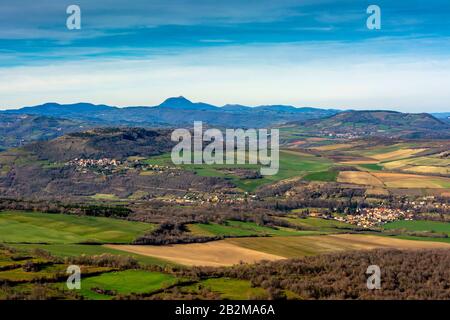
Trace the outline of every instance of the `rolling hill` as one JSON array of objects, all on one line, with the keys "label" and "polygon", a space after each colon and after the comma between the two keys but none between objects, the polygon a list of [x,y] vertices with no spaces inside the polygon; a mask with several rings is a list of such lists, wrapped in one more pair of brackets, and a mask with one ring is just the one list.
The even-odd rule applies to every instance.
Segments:
[{"label": "rolling hill", "polygon": [[235,104],[230,104],[220,107],[205,103],[191,101],[181,96],[167,99],[156,107],[140,106],[119,108],[112,106],[81,103],[63,105],[55,103],[50,103],[13,110],[0,111],[0,151],[12,147],[21,146],[34,141],[53,139],[67,133],[78,132],[97,127],[120,127],[165,128],[192,127],[194,121],[202,121],[209,126],[224,128],[263,128],[289,126],[307,134],[334,135],[380,136],[410,138],[446,138],[450,136],[450,123],[445,117],[445,113],[439,114],[440,119],[425,113],[417,114],[403,113],[391,111],[344,111],[306,107],[301,108],[285,105],[248,106]]},{"label": "rolling hill", "polygon": [[438,138],[442,139],[450,137],[450,125],[443,121],[425,113],[416,114],[391,111],[346,111],[326,118],[314,120],[294,122],[292,125],[298,127],[301,131],[329,135],[375,136],[397,137],[408,138]]},{"label": "rolling hill", "polygon": [[[169,170],[158,172],[149,171],[143,172],[141,166],[129,157],[138,156],[143,158],[169,152],[174,144],[171,140],[170,130],[148,130],[140,128],[99,128],[83,132],[71,133],[49,141],[34,142],[22,147],[0,152],[0,197],[33,197],[37,199],[71,199],[79,197],[87,197],[95,200],[102,199],[106,197],[110,199],[131,197],[136,194],[141,196],[172,194],[183,193],[189,188],[196,190],[209,191],[230,186],[230,182],[214,177],[204,177],[196,175],[193,171]],[[82,165],[86,158],[93,161],[91,165]],[[107,157],[106,164],[97,161]]]},{"label": "rolling hill", "polygon": [[140,128],[128,128],[124,129],[116,128],[102,128],[84,132],[71,133],[53,140],[37,142],[26,145],[23,149],[35,155],[41,160],[58,161],[66,161],[78,158],[100,159],[105,158],[124,159],[131,156],[150,156],[159,154],[170,151],[174,144],[170,138],[170,132],[166,130],[148,130]]},{"label": "rolling hill", "polygon": [[253,107],[229,105],[222,107],[200,102],[195,103],[183,97],[169,98],[157,106],[139,106],[119,108],[111,106],[82,103],[63,105],[52,103],[12,110],[0,111],[0,117],[7,115],[37,115],[51,117],[57,117],[81,121],[87,121],[98,125],[111,126],[169,127],[182,126],[192,126],[194,121],[203,121],[212,126],[227,127],[250,127],[255,128],[268,127],[295,120],[317,119],[335,114],[339,111],[310,108],[298,108],[291,106],[261,106]]},{"label": "rolling hill", "polygon": [[0,151],[8,148],[21,146],[37,140],[49,140],[67,133],[83,130],[85,130],[91,126],[89,123],[75,120],[70,120],[38,115],[4,114],[0,114]]},{"label": "rolling hill", "polygon": [[432,113],[430,114],[434,116],[434,117],[439,119],[448,123],[450,123],[450,113],[448,112],[443,112],[441,113]]}]

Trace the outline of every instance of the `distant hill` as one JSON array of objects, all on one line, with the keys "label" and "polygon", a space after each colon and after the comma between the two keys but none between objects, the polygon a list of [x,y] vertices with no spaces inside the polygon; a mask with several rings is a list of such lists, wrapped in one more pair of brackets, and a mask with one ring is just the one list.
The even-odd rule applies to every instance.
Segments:
[{"label": "distant hill", "polygon": [[74,120],[60,119],[58,118],[36,115],[4,114],[0,114],[0,150],[23,145],[38,140],[49,140],[68,133],[83,130],[85,130],[91,126],[88,123]]},{"label": "distant hill", "polygon": [[291,124],[297,126],[303,131],[328,135],[364,136],[369,135],[411,138],[446,138],[450,137],[450,125],[445,122],[425,113],[415,114],[390,111],[347,111],[325,118],[316,120],[295,122]]},{"label": "distant hill", "polygon": [[49,115],[57,117],[64,117],[70,115],[74,115],[81,114],[85,117],[89,117],[89,113],[108,112],[114,109],[118,108],[104,105],[96,105],[88,103],[79,103],[73,104],[61,105],[57,103],[47,103],[42,105],[22,108],[16,111],[11,111],[11,113],[37,114],[42,115]]},{"label": "distant hill", "polygon": [[212,126],[226,127],[230,128],[237,127],[251,128],[268,127],[296,120],[316,119],[336,114],[338,110],[329,110],[310,108],[296,108],[292,106],[261,106],[253,107],[228,105],[220,107],[200,102],[193,102],[183,97],[168,98],[159,105],[150,107],[142,106],[119,108],[112,106],[83,103],[64,105],[53,103],[0,112],[0,116],[4,114],[26,114],[65,118],[73,120],[86,121],[106,126],[170,127],[189,126],[191,127],[194,121],[203,121]]},{"label": "distant hill", "polygon": [[446,122],[450,122],[450,112],[445,112],[441,113],[432,113],[430,114],[437,118],[443,120],[448,121]]},{"label": "distant hill", "polygon": [[72,133],[66,135],[50,141],[46,141],[36,142],[25,146],[23,149],[35,155],[41,160],[60,161],[66,161],[78,158],[100,159],[105,158],[124,159],[131,156],[142,156],[146,157],[159,154],[170,151],[174,144],[170,139],[170,132],[166,130],[148,130],[140,128],[102,128],[84,132]]},{"label": "distant hill", "polygon": [[[0,152],[0,196],[11,198],[56,199],[65,201],[93,196],[97,194],[113,194],[125,199],[138,192],[144,196],[154,197],[177,194],[184,195],[185,191],[190,189],[208,192],[234,186],[224,178],[210,177],[204,177],[197,175],[191,170],[169,170],[152,174],[143,174],[139,167],[135,167],[133,161],[123,161],[132,156],[148,157],[170,151],[174,144],[170,139],[171,130],[149,130],[137,128],[101,128],[78,133],[71,133],[49,141],[43,141],[32,143],[22,147]],[[104,158],[121,160],[120,168],[109,168],[103,170],[95,167],[85,168],[69,162],[77,158],[97,160]]]},{"label": "distant hill", "polygon": [[163,108],[167,108],[177,110],[200,110],[198,111],[205,110],[203,111],[210,110],[216,110],[219,108],[217,107],[209,104],[203,103],[194,103],[182,96],[174,98],[169,98],[159,105],[158,107]]},{"label": "distant hill", "polygon": [[306,107],[297,107],[286,105],[246,106],[237,104],[220,107],[201,102],[193,102],[181,96],[167,99],[157,106],[137,106],[120,108],[113,106],[80,103],[63,105],[55,103],[50,103],[13,110],[0,111],[0,150],[23,145],[33,141],[53,139],[66,133],[83,131],[87,128],[104,127],[133,127],[157,129],[186,127],[192,128],[194,121],[203,121],[207,126],[222,128],[265,128],[289,125],[298,126],[307,132],[321,134],[374,135],[419,138],[442,138],[448,136],[448,127],[450,123],[446,113],[437,114],[438,119],[428,114],[411,114],[389,111],[344,111]]}]

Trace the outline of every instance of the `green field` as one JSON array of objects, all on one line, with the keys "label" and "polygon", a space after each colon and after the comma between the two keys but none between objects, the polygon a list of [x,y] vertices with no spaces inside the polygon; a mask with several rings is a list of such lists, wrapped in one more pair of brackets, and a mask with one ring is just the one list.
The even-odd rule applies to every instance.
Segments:
[{"label": "green field", "polygon": [[358,164],[358,166],[371,171],[379,171],[383,170],[383,166],[382,166],[378,164]]},{"label": "green field", "polygon": [[113,296],[93,291],[94,288],[111,291],[116,294],[123,295],[135,293],[139,294],[148,293],[161,289],[174,284],[178,281],[173,275],[157,272],[151,272],[140,270],[127,270],[125,271],[105,273],[98,276],[86,278],[82,281],[82,287],[79,294],[89,299],[111,299]]},{"label": "green field", "polygon": [[324,232],[348,232],[349,230],[356,229],[357,226],[350,224],[334,220],[311,217],[304,218],[290,217],[285,218],[285,220],[293,224],[313,230]]},{"label": "green field", "polygon": [[49,243],[53,244],[100,243],[130,243],[137,237],[153,229],[155,227],[151,224],[109,218],[82,216],[57,214],[14,212],[2,212],[0,215],[0,242],[9,243]]},{"label": "green field", "polygon": [[[0,300],[7,299],[22,299],[42,297],[49,299],[74,299],[105,300],[125,298],[133,294],[149,296],[154,296],[158,299],[171,296],[172,291],[184,294],[202,299],[210,297],[212,295],[205,296],[205,291],[214,293],[222,299],[243,299],[268,298],[267,291],[262,288],[252,286],[251,281],[228,278],[192,279],[188,277],[179,277],[168,268],[168,272],[151,271],[140,268],[123,270],[119,270],[115,267],[98,265],[89,263],[81,265],[82,276],[80,290],[69,290],[66,285],[67,273],[66,275],[67,262],[56,261],[51,257],[41,257],[38,252],[30,250],[20,250],[0,245],[0,280],[3,284],[0,288]],[[286,296],[292,299],[299,298],[294,293],[286,291]],[[33,269],[28,269],[28,265],[33,265]]]},{"label": "green field", "polygon": [[450,223],[445,222],[429,221],[410,221],[401,220],[393,222],[384,225],[384,229],[387,230],[400,229],[404,229],[409,231],[428,232],[444,233],[450,236]]},{"label": "green field", "polygon": [[313,231],[300,231],[293,229],[279,227],[275,228],[260,226],[253,222],[231,221],[226,221],[225,224],[209,223],[211,224],[195,224],[188,226],[191,232],[198,235],[213,236],[241,237],[252,236],[285,236],[308,235],[317,234]]},{"label": "green field", "polygon": [[303,177],[304,180],[311,181],[318,181],[331,182],[336,181],[339,172],[334,170],[327,170],[329,171],[325,171],[310,173]]},{"label": "green field", "polygon": [[[386,235],[392,238],[394,238],[406,240],[427,241],[432,242],[436,242],[449,243],[450,245],[450,238],[440,238],[432,237],[418,236],[398,235],[390,236],[392,235]],[[377,234],[380,236],[387,236],[382,234]]]},{"label": "green field", "polygon": [[265,176],[261,179],[245,180],[237,185],[245,190],[252,191],[258,187],[265,184],[271,183],[290,178],[298,177],[313,172],[319,172],[327,170],[334,164],[329,160],[325,158],[299,153],[288,151],[280,151],[280,156],[279,171],[276,175],[270,176]]},{"label": "green field", "polygon": [[[239,168],[255,170],[259,170],[260,166],[247,164],[243,165],[205,165],[182,165],[183,168],[194,171],[200,176],[215,177],[221,177],[230,179],[238,187],[245,191],[253,191],[260,186],[285,179],[301,176],[313,172],[322,172],[328,170],[333,164],[331,160],[325,158],[292,151],[280,151],[279,167],[279,171],[276,175],[270,176],[264,176],[259,179],[243,179],[228,173],[221,171],[224,169],[235,169]],[[150,158],[143,162],[154,165],[173,166],[171,161],[170,154],[163,155]],[[331,177],[328,173],[329,179]]]}]

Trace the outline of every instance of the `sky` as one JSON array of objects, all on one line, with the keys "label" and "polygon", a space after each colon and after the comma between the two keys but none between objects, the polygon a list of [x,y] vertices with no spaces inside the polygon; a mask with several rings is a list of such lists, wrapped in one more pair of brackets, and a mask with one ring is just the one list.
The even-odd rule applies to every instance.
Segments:
[{"label": "sky", "polygon": [[[450,1],[446,0],[362,0],[127,0],[0,0],[0,109],[10,109],[50,102],[68,103],[85,102],[118,106],[148,106],[157,104],[169,97],[182,95],[194,101],[201,101],[219,105],[229,104],[260,105],[280,104],[343,109],[388,109],[409,112],[450,112]],[[68,5],[78,5],[81,10],[81,30],[69,30],[66,25]],[[381,8],[381,30],[369,30],[366,25],[368,6],[374,4]]]}]

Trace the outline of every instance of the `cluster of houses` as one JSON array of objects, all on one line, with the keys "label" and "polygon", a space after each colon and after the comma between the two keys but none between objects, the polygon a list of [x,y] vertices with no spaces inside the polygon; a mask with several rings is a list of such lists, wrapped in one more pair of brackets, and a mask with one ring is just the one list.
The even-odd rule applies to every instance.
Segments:
[{"label": "cluster of houses", "polygon": [[121,161],[116,159],[104,158],[96,160],[92,159],[75,158],[75,159],[70,161],[65,164],[67,165],[76,167],[79,171],[87,172],[87,169],[93,169],[104,172],[107,171],[111,171],[117,169],[121,169],[125,170],[132,169],[141,169],[139,170],[155,173],[160,173],[176,169],[168,166],[153,164],[148,165],[144,164],[137,160],[133,161]]},{"label": "cluster of houses", "polygon": [[369,133],[363,132],[358,134],[352,133],[333,133],[326,131],[324,131],[320,133],[322,134],[320,135],[325,136],[332,138],[339,138],[352,139],[356,139]]},{"label": "cluster of houses", "polygon": [[80,159],[76,158],[74,159],[65,164],[68,165],[74,166],[78,168],[85,168],[94,167],[106,169],[112,169],[120,165],[121,163],[120,161],[115,159],[103,158],[98,160],[92,159]]},{"label": "cluster of houses", "polygon": [[253,200],[255,196],[248,197],[238,194],[212,193],[190,192],[181,197],[171,198],[166,201],[181,204],[208,204],[206,203],[215,204],[239,204],[249,200]]},{"label": "cluster of houses", "polygon": [[155,164],[155,165],[150,164],[142,167],[143,171],[149,171],[160,172],[164,172],[170,170],[174,170],[177,168],[173,167],[172,167],[160,165]]},{"label": "cluster of houses", "polygon": [[450,209],[450,205],[448,203],[444,202],[435,201],[435,197],[433,196],[427,196],[429,197],[425,197],[419,201],[420,200],[412,201],[405,201],[405,204],[414,209],[420,209],[425,207],[429,208],[431,207],[433,208],[446,210]]},{"label": "cluster of houses", "polygon": [[411,210],[406,210],[394,209],[383,207],[377,208],[369,208],[361,209],[356,215],[336,216],[335,215],[334,219],[339,221],[349,223],[364,228],[368,228],[378,226],[383,224],[401,219],[404,220],[413,220],[414,215]]}]

